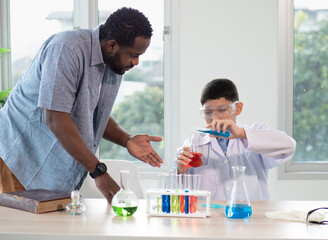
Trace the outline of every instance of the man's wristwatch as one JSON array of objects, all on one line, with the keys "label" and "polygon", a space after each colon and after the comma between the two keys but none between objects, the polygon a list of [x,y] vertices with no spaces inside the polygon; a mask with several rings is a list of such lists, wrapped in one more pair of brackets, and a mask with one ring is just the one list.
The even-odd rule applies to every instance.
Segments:
[{"label": "man's wristwatch", "polygon": [[107,166],[103,163],[99,162],[101,163],[99,163],[96,165],[96,169],[92,172],[89,173],[89,175],[93,178],[94,178],[101,175],[105,174],[107,171]]}]

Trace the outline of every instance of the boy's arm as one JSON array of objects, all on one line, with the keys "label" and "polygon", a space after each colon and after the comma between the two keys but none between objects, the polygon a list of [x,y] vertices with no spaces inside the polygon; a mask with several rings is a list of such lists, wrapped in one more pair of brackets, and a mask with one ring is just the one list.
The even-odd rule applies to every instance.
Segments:
[{"label": "boy's arm", "polygon": [[280,164],[291,159],[295,153],[296,145],[296,141],[292,138],[288,136],[285,132],[272,129],[268,127],[262,123],[255,123],[250,126],[245,128],[245,132],[247,140],[243,140],[244,145],[246,148],[258,153],[264,157],[271,158]]}]

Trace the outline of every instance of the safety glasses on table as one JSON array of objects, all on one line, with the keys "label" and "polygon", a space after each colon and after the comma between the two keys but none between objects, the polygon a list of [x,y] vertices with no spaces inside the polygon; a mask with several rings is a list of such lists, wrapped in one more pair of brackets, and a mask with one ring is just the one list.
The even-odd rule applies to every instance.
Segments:
[{"label": "safety glasses on table", "polygon": [[[312,210],[307,213],[306,220],[307,225],[308,223],[321,224],[328,224],[328,221],[326,220],[317,221],[312,219],[310,221],[310,217],[313,213],[318,212],[321,210],[328,210],[328,207],[319,207],[321,208],[317,208]],[[328,211],[324,211],[324,214],[327,215],[328,215]]]}]

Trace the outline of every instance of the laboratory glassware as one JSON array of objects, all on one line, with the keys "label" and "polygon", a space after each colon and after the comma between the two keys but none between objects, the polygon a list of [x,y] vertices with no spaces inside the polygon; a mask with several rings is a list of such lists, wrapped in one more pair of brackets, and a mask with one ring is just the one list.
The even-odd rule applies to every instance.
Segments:
[{"label": "laboratory glassware", "polygon": [[80,201],[80,194],[78,190],[75,190],[71,192],[71,196],[72,202],[66,205],[65,211],[71,215],[79,215],[83,214],[86,210],[86,206],[82,203]]},{"label": "laboratory glassware", "polygon": [[[162,195],[162,212],[166,213],[170,213],[170,195],[164,195],[166,194]],[[170,175],[169,173],[165,173],[164,175],[163,173],[164,183],[164,188],[166,192],[169,192],[170,190],[170,184],[171,182]]]},{"label": "laboratory glassware", "polygon": [[136,195],[129,188],[129,175],[130,171],[128,170],[121,170],[120,173],[120,189],[114,196],[111,204],[114,211],[117,215],[122,216],[132,216],[136,211],[138,207],[138,200]]},{"label": "laboratory glassware", "polygon": [[190,158],[192,160],[188,163],[187,167],[200,167],[202,164],[202,152],[200,152],[199,147],[199,134],[196,133],[198,132],[193,132],[191,133],[190,133],[186,146],[191,148],[191,153],[193,156],[194,157]]},{"label": "laboratory glassware", "polygon": [[234,177],[233,184],[230,197],[228,200],[227,205],[225,209],[225,213],[228,218],[244,219],[250,217],[252,213],[252,210],[245,183],[244,178],[244,174],[246,167],[244,166],[233,166],[232,168]]},{"label": "laboratory glassware", "polygon": [[[191,188],[191,192],[197,192],[199,189],[200,178],[200,174],[195,174],[191,175],[191,183],[190,181]],[[189,198],[189,212],[191,213],[195,213],[197,209],[197,199],[198,199],[196,195],[190,195]]]},{"label": "laboratory glassware", "polygon": [[[164,189],[164,179],[162,173],[158,173],[157,176],[157,188],[159,191],[163,191]],[[162,195],[161,195],[157,197],[157,205],[158,213],[162,212]]]},{"label": "laboratory glassware", "polygon": [[[180,196],[178,195],[171,195],[171,213],[179,213],[180,211]],[[171,192],[179,192],[178,185],[178,174],[174,173],[172,174],[171,175]]]}]

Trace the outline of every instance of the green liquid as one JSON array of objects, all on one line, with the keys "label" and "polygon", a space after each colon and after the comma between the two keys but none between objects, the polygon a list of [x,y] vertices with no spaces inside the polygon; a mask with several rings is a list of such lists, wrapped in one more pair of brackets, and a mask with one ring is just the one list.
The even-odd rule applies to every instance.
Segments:
[{"label": "green liquid", "polygon": [[120,207],[112,206],[113,209],[117,215],[122,216],[132,216],[136,211],[138,207],[137,206],[133,207]]}]

